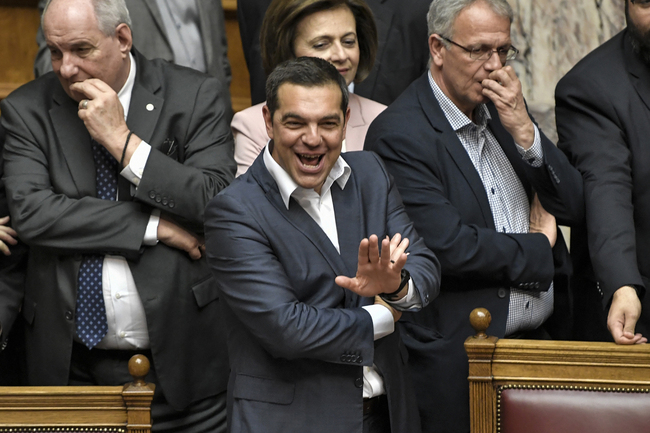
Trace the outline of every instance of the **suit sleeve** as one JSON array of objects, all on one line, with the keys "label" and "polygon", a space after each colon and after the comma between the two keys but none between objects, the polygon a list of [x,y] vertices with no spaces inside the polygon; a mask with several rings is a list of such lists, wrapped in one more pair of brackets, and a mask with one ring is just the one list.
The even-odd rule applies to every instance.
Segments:
[{"label": "suit sleeve", "polygon": [[627,134],[608,88],[585,74],[570,74],[561,80],[556,89],[556,118],[560,147],[582,174],[584,181],[585,210],[589,249],[594,270],[604,295],[603,301],[606,306],[614,292],[624,285],[644,286],[638,267],[635,223],[634,221],[632,157],[626,138]]},{"label": "suit sleeve", "polygon": [[[139,185],[136,191],[135,199],[150,206],[187,222],[194,231],[202,232],[204,210],[209,200],[229,184],[234,179],[235,165],[233,154],[233,142],[229,125],[228,108],[219,90],[220,86],[216,78],[206,77],[194,96],[193,103],[189,104],[188,110],[192,113],[185,136],[179,137],[184,156],[182,161],[170,158],[161,151],[152,148]],[[164,203],[158,197],[167,197],[168,201]],[[168,202],[173,200],[173,206]]]},{"label": "suit sleeve", "polygon": [[[291,284],[284,267],[265,232],[238,198],[227,194],[220,194],[209,205],[206,211],[206,237],[207,259],[220,289],[221,298],[265,350],[275,357],[289,359],[306,358],[335,363],[344,363],[340,358],[344,346],[359,351],[365,365],[371,365],[374,353],[372,320],[370,314],[361,308],[338,308],[338,305],[314,306],[300,300]],[[313,282],[313,294],[331,291],[334,284],[334,276]]]},{"label": "suit sleeve", "polygon": [[373,154],[384,172],[389,184],[387,198],[387,232],[390,237],[397,233],[401,234],[403,238],[409,238],[408,257],[404,268],[409,271],[412,280],[422,302],[422,307],[426,307],[430,302],[438,296],[440,285],[440,263],[435,255],[425,244],[425,240],[420,237],[406,211],[403,202],[393,178],[387,172],[384,165],[379,157]]},{"label": "suit sleeve", "polygon": [[267,143],[269,138],[266,132],[261,107],[257,105],[235,114],[231,126],[235,145],[235,160],[237,164],[237,176],[244,174],[255,160]]},{"label": "suit sleeve", "polygon": [[[150,211],[140,204],[133,202],[102,200],[92,196],[72,197],[58,191],[56,175],[50,172],[50,162],[41,142],[46,139],[44,135],[38,139],[34,134],[35,128],[30,128],[27,124],[36,124],[31,112],[19,110],[9,98],[2,101],[2,123],[7,135],[3,154],[4,160],[4,179],[12,221],[21,239],[28,244],[50,248],[60,253],[103,253],[112,252],[125,255],[139,253]],[[23,118],[21,114],[25,114],[28,118]]]},{"label": "suit sleeve", "polygon": [[568,159],[546,136],[540,129],[539,131],[543,155],[543,161],[541,167],[534,167],[529,164],[524,164],[527,173],[527,177],[538,196],[545,210],[553,215],[556,219],[558,224],[570,226],[583,223],[584,217],[583,182],[580,172],[570,163]]},{"label": "suit sleeve", "polygon": [[[427,151],[422,142],[427,141],[427,146],[443,146],[439,143],[429,143],[433,139],[430,134],[422,134],[421,130],[413,129],[409,132],[402,131],[382,119],[381,114],[369,129],[364,148],[378,153],[383,159],[389,172],[393,175],[409,215],[427,247],[435,253],[440,263],[443,275],[478,281],[482,284],[496,284],[516,287],[531,282],[538,282],[540,289],[544,290],[550,286],[554,273],[552,250],[547,238],[542,234],[520,234],[500,233],[493,229],[466,223],[455,204],[448,199],[448,183],[465,180],[456,178],[453,172],[457,168],[448,166],[446,171],[440,166],[442,159]],[[446,285],[447,290],[473,289],[472,284]]]}]

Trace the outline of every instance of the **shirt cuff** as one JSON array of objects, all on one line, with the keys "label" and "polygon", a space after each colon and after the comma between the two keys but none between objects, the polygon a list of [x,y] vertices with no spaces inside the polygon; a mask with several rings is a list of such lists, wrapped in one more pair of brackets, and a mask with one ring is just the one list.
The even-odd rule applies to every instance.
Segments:
[{"label": "shirt cuff", "polygon": [[394,321],[393,316],[389,310],[384,306],[377,304],[369,305],[361,307],[366,310],[371,316],[373,324],[374,340],[377,340],[394,332]]},{"label": "shirt cuff", "polygon": [[416,290],[412,277],[409,280],[407,294],[402,298],[396,301],[389,301],[384,298],[385,301],[396,309],[400,311],[419,311],[422,307],[422,303],[419,292]]},{"label": "shirt cuff", "polygon": [[154,209],[151,214],[146,228],[144,237],[143,244],[147,246],[153,246],[158,243],[157,234],[157,229],[159,224],[160,218],[160,209]]},{"label": "shirt cuff", "polygon": [[129,164],[119,173],[130,182],[137,186],[138,186],[143,175],[144,169],[148,159],[151,150],[151,146],[142,140],[131,157]]},{"label": "shirt cuff", "polygon": [[533,124],[535,133],[533,145],[528,149],[524,149],[523,147],[516,143],[517,150],[518,150],[522,158],[529,164],[534,167],[541,167],[543,163],[543,152],[541,144],[541,137],[537,126]]}]

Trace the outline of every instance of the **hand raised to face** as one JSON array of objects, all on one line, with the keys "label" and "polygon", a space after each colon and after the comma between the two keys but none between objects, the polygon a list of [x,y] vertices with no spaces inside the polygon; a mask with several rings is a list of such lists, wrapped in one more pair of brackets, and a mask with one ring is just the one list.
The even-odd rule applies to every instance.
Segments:
[{"label": "hand raised to face", "polygon": [[528,114],[524,100],[521,83],[512,67],[508,65],[502,68],[492,71],[487,78],[482,81],[483,89],[483,95],[491,100],[494,104],[499,114],[499,118],[506,130],[510,133],[517,144],[527,149],[533,144],[535,133],[533,124]]}]

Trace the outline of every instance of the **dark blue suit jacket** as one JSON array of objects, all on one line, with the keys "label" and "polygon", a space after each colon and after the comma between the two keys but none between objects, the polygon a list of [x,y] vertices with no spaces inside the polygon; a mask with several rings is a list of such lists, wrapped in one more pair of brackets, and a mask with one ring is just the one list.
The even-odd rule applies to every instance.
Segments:
[{"label": "dark blue suit jacket", "polygon": [[[415,379],[424,431],[469,432],[468,366],[463,341],[474,333],[469,324],[469,314],[475,307],[486,307],[493,315],[489,335],[504,337],[511,287],[534,291],[547,290],[555,276],[556,312],[559,308],[558,301],[566,301],[567,275],[570,269],[565,245],[560,232],[553,252],[545,235],[500,233],[495,230],[492,214],[483,184],[469,157],[443,113],[425,75],[417,80],[370,125],[364,148],[378,153],[384,160],[389,171],[393,175],[410,217],[427,245],[439,257],[443,276],[440,296],[419,314],[406,314],[401,321]],[[582,182],[579,174],[557,148],[542,134],[544,164],[537,169],[523,161],[512,138],[502,126],[494,105],[488,104],[492,118],[489,127],[499,142],[531,199],[536,190],[545,209],[555,215],[559,224],[570,224],[582,217]]]},{"label": "dark blue suit jacket", "polygon": [[283,202],[276,183],[266,168],[261,154],[247,172],[211,201],[206,210],[206,240],[208,260],[219,285],[227,329],[231,374],[228,390],[229,427],[233,431],[285,432],[292,431],[329,432],[362,432],[362,366],[376,365],[383,375],[388,397],[393,433],[419,432],[419,418],[406,366],[407,352],[396,332],[373,343],[373,327],[370,315],[360,307],[373,303],[371,298],[363,298],[336,285],[334,280],[337,275],[355,276],[357,267],[359,241],[373,233],[381,238],[399,232],[410,240],[407,267],[425,305],[438,294],[439,263],[414,230],[395,187],[377,156],[368,152],[351,152],[343,155],[353,171],[343,191],[335,182],[332,191],[340,248],[340,255],[318,224],[292,198],[288,211]]}]

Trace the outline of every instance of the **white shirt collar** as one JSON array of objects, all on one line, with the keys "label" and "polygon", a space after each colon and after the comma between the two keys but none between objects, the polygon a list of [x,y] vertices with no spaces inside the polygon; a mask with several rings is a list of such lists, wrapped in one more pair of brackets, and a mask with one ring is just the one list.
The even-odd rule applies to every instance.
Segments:
[{"label": "white shirt collar", "polygon": [[124,115],[125,119],[127,118],[134,85],[135,81],[136,71],[136,65],[135,60],[133,55],[129,51],[130,65],[130,69],[129,74],[125,83],[122,88],[118,93],[118,97],[123,107]]},{"label": "white shirt collar", "polygon": [[[304,188],[300,187],[291,177],[272,157],[269,149],[270,139],[263,151],[263,161],[267,169],[277,184],[283,201],[287,209],[289,209],[289,203],[291,196],[300,190],[304,191]],[[351,174],[351,168],[340,155],[331,170],[321,190],[322,196],[331,186],[335,181],[343,190]]]}]

